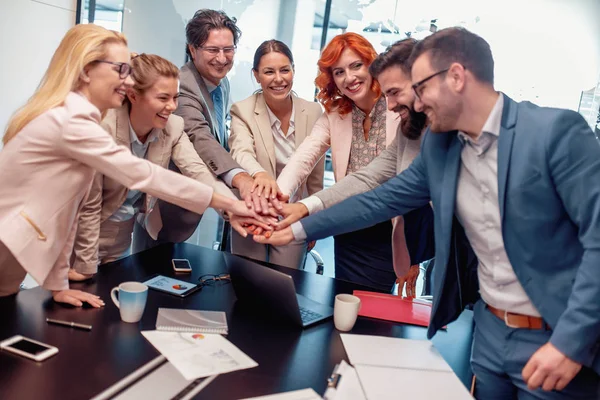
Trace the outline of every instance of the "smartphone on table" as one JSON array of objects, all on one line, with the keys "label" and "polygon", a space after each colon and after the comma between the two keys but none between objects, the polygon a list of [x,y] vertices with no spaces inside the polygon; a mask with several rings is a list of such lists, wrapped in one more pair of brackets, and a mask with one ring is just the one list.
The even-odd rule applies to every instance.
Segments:
[{"label": "smartphone on table", "polygon": [[172,265],[175,272],[182,273],[190,273],[192,272],[192,268],[188,259],[172,259]]},{"label": "smartphone on table", "polygon": [[0,348],[2,351],[6,351],[37,361],[43,361],[58,353],[58,348],[41,342],[24,337],[20,335],[16,335],[1,342],[0,343]]}]

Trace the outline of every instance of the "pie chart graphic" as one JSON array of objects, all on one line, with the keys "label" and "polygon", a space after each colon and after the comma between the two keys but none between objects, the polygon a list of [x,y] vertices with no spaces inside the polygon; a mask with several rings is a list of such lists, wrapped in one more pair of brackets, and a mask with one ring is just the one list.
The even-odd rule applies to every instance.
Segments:
[{"label": "pie chart graphic", "polygon": [[180,284],[176,284],[172,286],[173,289],[178,290],[184,290],[188,288],[187,286]]}]

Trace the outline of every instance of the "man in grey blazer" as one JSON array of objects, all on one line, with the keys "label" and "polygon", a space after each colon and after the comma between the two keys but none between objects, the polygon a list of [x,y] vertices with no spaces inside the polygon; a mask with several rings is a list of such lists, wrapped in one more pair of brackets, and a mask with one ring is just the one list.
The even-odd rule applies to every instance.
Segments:
[{"label": "man in grey blazer", "polygon": [[[176,114],[184,119],[184,127],[196,151],[209,168],[230,187],[238,189],[242,198],[250,202],[253,179],[229,154],[228,137],[225,124],[230,105],[230,86],[226,75],[232,68],[236,47],[241,33],[234,20],[221,11],[202,9],[197,11],[186,27],[186,53],[192,59],[182,67],[180,75],[180,93]],[[192,235],[200,221],[201,216],[164,201],[158,201],[158,207],[163,225],[156,240],[150,237],[144,228],[136,224],[134,237],[133,252],[140,251],[164,242],[183,242]],[[177,170],[173,163],[169,168]]]},{"label": "man in grey blazer", "polygon": [[[394,44],[383,53],[378,56],[371,65],[369,71],[379,81],[389,109],[396,112],[402,119],[396,138],[382,153],[367,166],[352,174],[348,175],[334,185],[294,204],[284,205],[283,213],[286,218],[280,222],[280,229],[310,214],[311,215],[336,204],[351,196],[368,191],[382,184],[407,168],[419,152],[422,132],[426,124],[426,115],[413,110],[414,96],[411,86],[410,70],[407,61],[417,40],[405,39]],[[405,235],[411,258],[411,267],[409,271],[397,271],[400,294],[406,284],[406,294],[414,297],[416,289],[416,281],[419,274],[419,267],[417,263],[433,258],[434,249],[433,230],[431,208],[427,206],[422,210],[416,210],[404,216],[404,224],[410,231]]]}]

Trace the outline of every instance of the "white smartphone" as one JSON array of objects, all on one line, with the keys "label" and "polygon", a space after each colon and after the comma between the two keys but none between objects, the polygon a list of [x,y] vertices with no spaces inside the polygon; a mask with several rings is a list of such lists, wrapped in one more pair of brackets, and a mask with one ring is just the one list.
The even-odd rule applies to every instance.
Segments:
[{"label": "white smartphone", "polygon": [[192,268],[188,259],[172,259],[172,263],[174,271],[177,272],[191,273],[192,272]]},{"label": "white smartphone", "polygon": [[0,349],[6,351],[37,361],[43,361],[58,353],[58,348],[47,344],[24,337],[20,335],[16,335],[1,342],[0,343]]}]

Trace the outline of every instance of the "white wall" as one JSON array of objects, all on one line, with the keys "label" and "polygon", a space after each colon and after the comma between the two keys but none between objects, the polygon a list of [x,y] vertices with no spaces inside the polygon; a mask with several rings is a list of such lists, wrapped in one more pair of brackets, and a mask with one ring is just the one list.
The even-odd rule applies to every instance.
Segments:
[{"label": "white wall", "polygon": [[201,2],[189,0],[126,0],[123,21],[123,32],[127,37],[132,51],[158,54],[179,66],[183,65],[185,58],[185,26],[199,8],[223,9],[230,16],[238,19],[237,24],[242,32],[235,58],[234,68],[228,75],[231,82],[233,103],[246,98],[259,87],[252,78],[251,71],[253,55],[256,49],[264,40],[276,38],[279,26],[280,0],[205,0]]},{"label": "white wall", "polygon": [[0,52],[2,59],[0,66],[0,86],[2,93],[0,100],[0,137],[4,132],[9,118],[18,108],[22,106],[33,93],[40,81],[57,46],[67,30],[75,25],[76,0],[0,0]]}]

